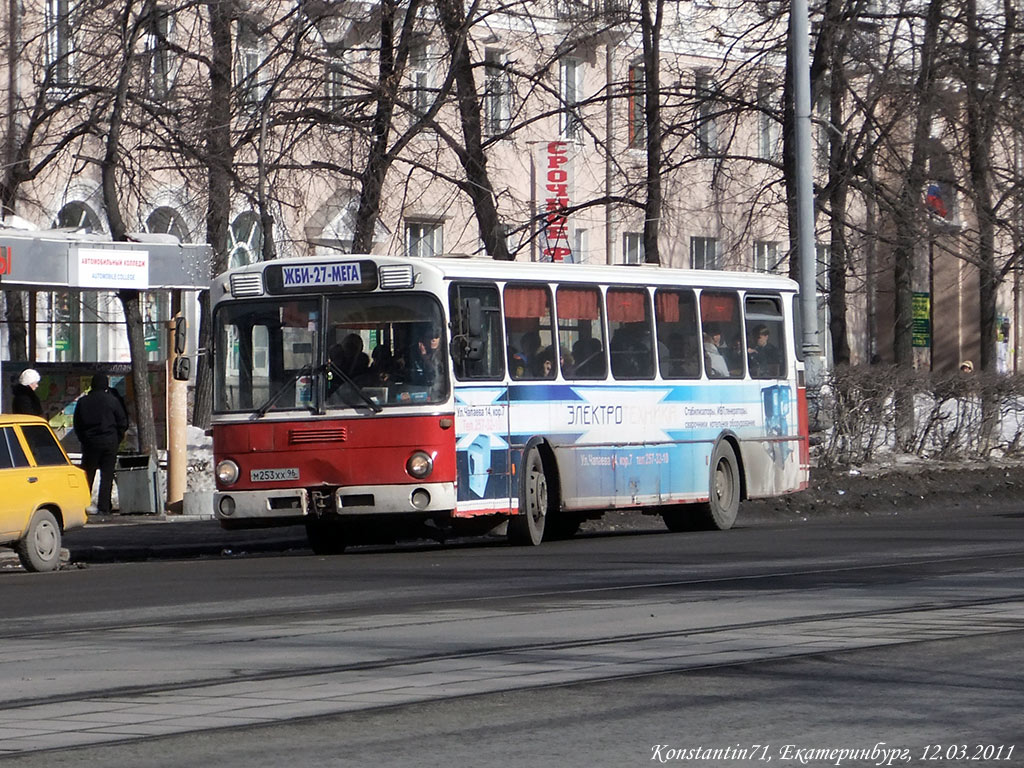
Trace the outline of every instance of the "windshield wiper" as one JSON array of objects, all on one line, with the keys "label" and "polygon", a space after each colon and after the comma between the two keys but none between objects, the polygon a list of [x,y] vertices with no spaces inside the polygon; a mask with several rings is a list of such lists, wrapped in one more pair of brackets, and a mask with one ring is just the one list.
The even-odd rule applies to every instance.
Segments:
[{"label": "windshield wiper", "polygon": [[311,364],[307,364],[298,370],[257,409],[253,415],[252,419],[255,420],[263,417],[266,413],[281,397],[284,393],[304,375],[312,375],[313,371]]},{"label": "windshield wiper", "polygon": [[345,383],[349,384],[364,403],[375,413],[379,413],[383,410],[379,404],[363,392],[361,387],[345,372],[332,360],[329,359],[322,367],[321,370],[327,371],[329,375],[332,370],[340,376]]}]

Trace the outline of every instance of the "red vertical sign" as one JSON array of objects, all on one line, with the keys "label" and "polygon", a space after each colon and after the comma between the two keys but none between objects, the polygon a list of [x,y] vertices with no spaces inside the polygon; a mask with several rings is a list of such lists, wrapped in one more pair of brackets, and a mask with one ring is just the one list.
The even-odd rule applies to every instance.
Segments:
[{"label": "red vertical sign", "polygon": [[568,143],[563,141],[554,141],[546,144],[541,157],[542,165],[542,172],[539,176],[541,180],[542,192],[538,197],[544,200],[541,245],[541,260],[555,262],[572,261],[572,253],[569,237],[568,209],[570,204],[571,174],[572,166],[568,150]]}]

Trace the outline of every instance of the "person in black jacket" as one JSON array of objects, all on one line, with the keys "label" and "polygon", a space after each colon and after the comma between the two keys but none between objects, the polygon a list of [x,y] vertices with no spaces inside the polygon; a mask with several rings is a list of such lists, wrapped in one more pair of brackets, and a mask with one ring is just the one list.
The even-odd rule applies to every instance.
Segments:
[{"label": "person in black jacket", "polygon": [[97,512],[102,515],[111,513],[111,497],[117,451],[127,429],[127,416],[121,402],[109,389],[108,377],[104,374],[95,374],[92,379],[90,391],[79,399],[75,408],[73,420],[74,431],[82,446],[82,469],[86,472],[88,485],[91,489],[97,469],[101,475],[97,503]]},{"label": "person in black jacket", "polygon": [[41,379],[40,374],[32,368],[28,368],[21,373],[18,382],[12,389],[12,412],[16,414],[23,414],[39,416],[43,416],[43,409],[40,399],[35,391]]}]

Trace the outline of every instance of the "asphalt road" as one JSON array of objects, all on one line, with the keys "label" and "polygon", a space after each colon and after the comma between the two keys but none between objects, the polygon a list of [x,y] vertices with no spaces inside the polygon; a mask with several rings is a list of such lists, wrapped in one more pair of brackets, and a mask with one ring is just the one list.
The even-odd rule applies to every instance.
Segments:
[{"label": "asphalt road", "polygon": [[6,611],[0,634],[0,757],[16,766],[339,765],[535,766],[706,765],[1024,765],[1024,535],[1024,511],[1013,505],[996,505],[968,512],[943,509],[796,522],[751,521],[727,533],[668,534],[654,518],[646,530],[588,536],[521,550],[493,540],[365,549],[330,559],[309,554],[297,529],[226,542],[214,527],[191,523],[149,524],[147,554],[114,563],[121,530],[83,536],[81,565],[53,574],[0,573]]}]

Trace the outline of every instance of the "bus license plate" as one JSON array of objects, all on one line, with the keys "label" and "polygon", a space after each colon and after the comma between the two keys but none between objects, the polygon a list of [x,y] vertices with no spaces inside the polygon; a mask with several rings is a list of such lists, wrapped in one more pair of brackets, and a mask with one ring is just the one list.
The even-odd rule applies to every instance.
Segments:
[{"label": "bus license plate", "polygon": [[253,482],[273,482],[299,479],[299,472],[298,468],[269,468],[267,469],[252,469],[250,472],[250,480]]}]

